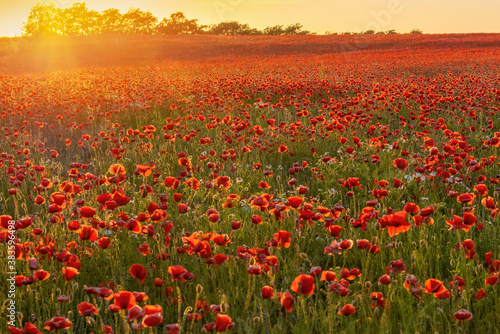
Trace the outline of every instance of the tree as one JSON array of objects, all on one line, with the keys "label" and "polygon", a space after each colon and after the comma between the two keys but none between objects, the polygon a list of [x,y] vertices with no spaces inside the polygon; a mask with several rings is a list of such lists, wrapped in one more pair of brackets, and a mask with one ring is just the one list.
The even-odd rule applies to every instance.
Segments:
[{"label": "tree", "polygon": [[188,20],[182,12],[177,12],[172,14],[171,14],[169,19],[165,18],[158,24],[156,28],[156,32],[162,34],[191,34],[200,33],[201,29],[197,22],[199,21],[196,19]]},{"label": "tree", "polygon": [[102,14],[96,11],[88,9],[84,3],[75,3],[72,7],[62,10],[60,22],[62,34],[67,35],[86,35],[99,33],[101,29],[100,23]]},{"label": "tree", "polygon": [[282,25],[278,25],[267,27],[263,30],[263,34],[268,35],[296,35],[311,34],[311,32],[302,30],[302,24],[298,23],[294,23],[296,24],[292,24],[285,27]]},{"label": "tree", "polygon": [[252,29],[248,24],[242,24],[236,21],[226,21],[211,26],[208,33],[218,35],[259,35],[263,33],[253,27]]},{"label": "tree", "polygon": [[423,34],[423,31],[419,29],[416,28],[412,30],[411,29],[410,34]]},{"label": "tree", "polygon": [[144,12],[139,9],[135,8],[131,8],[122,16],[125,28],[124,32],[128,33],[149,34],[153,33],[158,20],[150,11]]},{"label": "tree", "polygon": [[23,30],[23,36],[38,36],[55,35],[62,33],[60,24],[61,22],[61,9],[57,7],[52,3],[42,4],[44,3],[39,3],[32,8],[28,17],[27,21],[23,23],[22,32]]},{"label": "tree", "polygon": [[125,32],[125,27],[122,15],[118,9],[110,8],[101,12],[101,33],[121,33]]}]

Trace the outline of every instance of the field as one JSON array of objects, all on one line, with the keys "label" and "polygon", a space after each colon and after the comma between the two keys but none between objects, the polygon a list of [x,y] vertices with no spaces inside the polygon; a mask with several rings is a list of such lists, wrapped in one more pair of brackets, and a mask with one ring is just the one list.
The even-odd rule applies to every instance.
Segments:
[{"label": "field", "polygon": [[197,36],[115,36],[26,39],[0,39],[0,201],[1,314],[0,333],[26,333],[244,333],[500,333],[499,259],[500,131],[500,34],[462,35],[387,35],[251,37]]}]

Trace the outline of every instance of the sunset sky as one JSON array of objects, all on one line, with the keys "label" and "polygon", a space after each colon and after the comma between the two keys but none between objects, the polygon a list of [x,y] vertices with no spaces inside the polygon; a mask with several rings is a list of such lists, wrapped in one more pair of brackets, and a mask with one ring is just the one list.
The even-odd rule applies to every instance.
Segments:
[{"label": "sunset sky", "polygon": [[[497,16],[500,11],[500,1],[496,0],[355,0],[348,1],[330,0],[144,0],[140,1],[124,0],[89,0],[85,2],[88,8],[100,11],[109,8],[118,8],[123,13],[132,7],[151,12],[160,19],[178,11],[183,11],[188,19],[197,18],[201,24],[209,24],[229,20],[235,20],[259,29],[278,24],[302,23],[305,29],[320,33],[327,31],[336,32],[352,31],[359,32],[371,29],[376,31],[394,29],[400,32],[407,32],[417,27],[426,33],[495,32],[500,32],[500,21]],[[29,14],[30,8],[37,4],[39,0],[0,0],[0,36],[22,35],[21,27]],[[57,0],[52,3],[61,8],[69,7],[75,2],[68,0]]]}]

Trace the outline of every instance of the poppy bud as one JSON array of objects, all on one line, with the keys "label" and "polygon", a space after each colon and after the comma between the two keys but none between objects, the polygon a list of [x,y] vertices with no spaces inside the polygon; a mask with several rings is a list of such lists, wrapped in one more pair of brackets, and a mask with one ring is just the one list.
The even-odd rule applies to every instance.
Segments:
[{"label": "poppy bud", "polygon": [[260,318],[258,317],[254,317],[253,319],[253,323],[256,324],[260,322]]},{"label": "poppy bud", "polygon": [[86,317],[88,324],[93,327],[95,323],[95,322],[94,318],[90,317]]},{"label": "poppy bud", "polygon": [[376,230],[380,230],[380,223],[378,222],[376,222],[374,226]]},{"label": "poppy bud", "polygon": [[371,239],[371,243],[373,244],[376,244],[378,240],[377,236],[375,236]]},{"label": "poppy bud", "polygon": [[482,264],[479,264],[476,269],[476,272],[477,270],[478,274],[481,274],[483,272],[483,268],[484,269]]},{"label": "poppy bud", "polygon": [[412,247],[415,248],[417,247],[417,245],[415,241],[412,242]]},{"label": "poppy bud", "polygon": [[365,287],[368,289],[370,289],[372,285],[370,281],[366,281],[365,283]]}]

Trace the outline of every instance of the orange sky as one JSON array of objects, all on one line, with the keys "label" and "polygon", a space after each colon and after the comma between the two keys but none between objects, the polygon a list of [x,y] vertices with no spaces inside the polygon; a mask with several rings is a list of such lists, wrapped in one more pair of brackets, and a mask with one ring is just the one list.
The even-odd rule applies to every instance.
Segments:
[{"label": "orange sky", "polygon": [[[201,24],[207,24],[230,20],[236,20],[242,23],[248,23],[252,27],[262,29],[271,25],[281,24],[302,23],[306,29],[319,33],[327,31],[338,32],[350,31],[359,32],[371,29],[379,31],[394,29],[400,32],[407,32],[417,27],[427,33],[494,32],[500,32],[500,21],[497,16],[500,11],[500,1],[494,0],[354,0],[347,1],[333,0],[143,0],[139,1],[125,0],[89,0],[85,2],[88,8],[98,10],[113,8],[119,9],[124,13],[131,7],[151,12],[160,19],[178,11],[184,12],[187,18],[198,18]],[[21,26],[28,16],[31,7],[37,4],[39,0],[0,0],[0,36],[8,36],[21,35]],[[70,6],[75,2],[68,0],[57,0],[52,2],[62,9]]]}]

